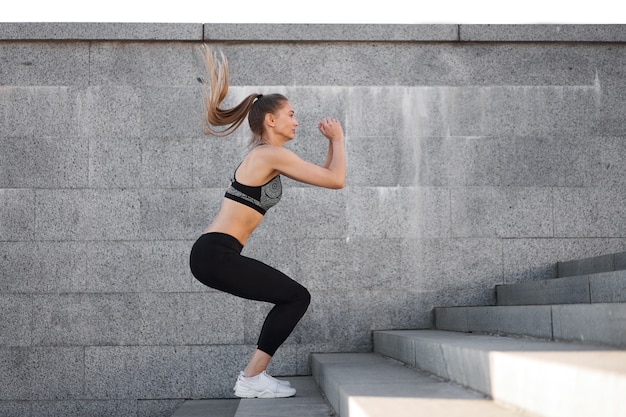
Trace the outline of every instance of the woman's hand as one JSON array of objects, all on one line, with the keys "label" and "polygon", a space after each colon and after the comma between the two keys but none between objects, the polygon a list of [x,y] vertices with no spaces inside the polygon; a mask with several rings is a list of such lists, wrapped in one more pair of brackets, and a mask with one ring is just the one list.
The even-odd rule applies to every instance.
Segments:
[{"label": "woman's hand", "polygon": [[324,118],[318,124],[318,128],[323,135],[331,141],[339,140],[343,140],[343,130],[341,125],[339,121],[333,118]]}]

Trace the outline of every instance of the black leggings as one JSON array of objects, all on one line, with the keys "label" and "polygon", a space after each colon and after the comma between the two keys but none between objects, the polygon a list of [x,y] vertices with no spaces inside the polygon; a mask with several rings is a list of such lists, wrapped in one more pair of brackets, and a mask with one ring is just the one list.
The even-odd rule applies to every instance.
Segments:
[{"label": "black leggings", "polygon": [[190,256],[190,267],[195,278],[207,286],[247,299],[268,302],[275,304],[265,319],[258,341],[258,349],[272,356],[291,333],[308,308],[310,301],[310,294],[307,289],[281,272],[259,261],[240,255],[243,247],[239,241],[230,235],[221,233],[208,233],[203,235],[194,243]]}]

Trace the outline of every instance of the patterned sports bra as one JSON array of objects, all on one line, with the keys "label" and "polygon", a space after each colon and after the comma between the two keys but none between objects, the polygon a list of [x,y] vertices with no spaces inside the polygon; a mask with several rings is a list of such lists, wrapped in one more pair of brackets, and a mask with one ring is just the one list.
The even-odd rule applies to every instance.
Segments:
[{"label": "patterned sports bra", "polygon": [[262,186],[249,186],[239,183],[236,179],[235,175],[237,170],[235,170],[230,185],[225,194],[225,198],[227,198],[245,205],[255,210],[264,215],[268,209],[277,204],[281,198],[282,194],[282,184],[279,174]]}]

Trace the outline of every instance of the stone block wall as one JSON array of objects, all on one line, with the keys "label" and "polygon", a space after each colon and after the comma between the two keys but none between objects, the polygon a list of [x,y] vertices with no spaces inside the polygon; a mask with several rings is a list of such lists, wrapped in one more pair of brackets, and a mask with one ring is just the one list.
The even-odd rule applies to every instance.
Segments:
[{"label": "stone block wall", "polygon": [[322,164],[326,143],[314,126],[327,114],[343,120],[348,158],[347,186],[340,191],[320,189],[285,180],[284,199],[267,214],[243,252],[278,268],[311,289],[314,301],[301,323],[276,356],[271,371],[278,375],[308,374],[310,352],[371,350],[371,330],[430,327],[433,307],[493,303],[497,284],[556,277],[556,261],[626,250],[626,30],[625,26],[337,25],[35,24],[0,24],[0,317],[0,415],[96,415],[169,416],[184,398],[229,398],[234,377],[254,346],[267,306],[213,291],[194,281],[188,269],[189,248],[216,212],[231,174],[245,151],[246,128],[223,140],[203,136],[201,91],[197,78],[204,75],[196,48],[204,42],[225,52],[231,65],[230,104],[253,92],[281,92],[290,98],[301,126],[295,141],[287,145],[304,158]]}]

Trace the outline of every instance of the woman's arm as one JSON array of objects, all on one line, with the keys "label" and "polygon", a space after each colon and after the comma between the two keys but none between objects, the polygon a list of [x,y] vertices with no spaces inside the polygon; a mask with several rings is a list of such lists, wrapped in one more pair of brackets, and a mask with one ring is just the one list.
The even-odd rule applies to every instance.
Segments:
[{"label": "woman's arm", "polygon": [[333,148],[332,141],[329,140],[328,145],[328,149],[326,159],[323,165],[324,168],[329,168],[330,164],[332,160],[333,154]]},{"label": "woman's arm", "polygon": [[289,150],[282,147],[272,147],[273,149],[266,148],[267,150],[268,163],[275,169],[288,177],[301,182],[332,189],[338,189],[343,188],[345,184],[346,166],[343,130],[340,123],[334,119],[328,118],[321,121],[318,125],[320,131],[329,141],[329,147],[326,161],[322,167],[303,160]]}]

